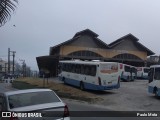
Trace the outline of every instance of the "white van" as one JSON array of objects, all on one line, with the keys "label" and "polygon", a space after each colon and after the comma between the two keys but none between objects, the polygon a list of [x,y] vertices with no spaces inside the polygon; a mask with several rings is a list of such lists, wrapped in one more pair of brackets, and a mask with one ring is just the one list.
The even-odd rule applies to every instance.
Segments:
[{"label": "white van", "polygon": [[120,63],[119,64],[119,69],[121,73],[120,76],[122,81],[131,81],[131,66],[126,64]]},{"label": "white van", "polygon": [[137,67],[137,78],[144,79],[148,79],[148,73],[150,68],[148,67]]},{"label": "white van", "polygon": [[160,96],[160,65],[154,65],[150,67],[149,76],[149,77],[148,92],[154,94],[156,95],[154,96]]}]

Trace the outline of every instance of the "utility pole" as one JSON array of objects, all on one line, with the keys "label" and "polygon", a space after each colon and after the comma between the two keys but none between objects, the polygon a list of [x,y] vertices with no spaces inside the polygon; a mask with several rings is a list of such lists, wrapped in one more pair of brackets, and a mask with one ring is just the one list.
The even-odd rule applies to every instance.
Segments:
[{"label": "utility pole", "polygon": [[10,48],[8,48],[8,74],[10,74]]},{"label": "utility pole", "polygon": [[10,48],[8,48],[8,74],[10,74],[10,55],[11,57],[10,53],[12,52],[13,54],[13,65],[12,72],[14,75],[14,60],[16,51],[11,51],[10,52]]},{"label": "utility pole", "polygon": [[14,63],[15,65],[14,60],[16,51],[11,51],[13,54],[13,71],[12,71],[14,75],[14,65],[15,67]]}]

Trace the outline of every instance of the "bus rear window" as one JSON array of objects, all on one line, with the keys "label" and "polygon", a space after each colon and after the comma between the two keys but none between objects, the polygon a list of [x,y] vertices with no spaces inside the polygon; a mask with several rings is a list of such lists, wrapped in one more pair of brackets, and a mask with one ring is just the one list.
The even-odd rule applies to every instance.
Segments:
[{"label": "bus rear window", "polygon": [[111,63],[113,64],[101,64],[100,67],[100,72],[102,73],[106,73],[110,74],[113,73],[118,72],[118,64]]},{"label": "bus rear window", "polygon": [[142,71],[142,68],[137,68],[137,71]]}]

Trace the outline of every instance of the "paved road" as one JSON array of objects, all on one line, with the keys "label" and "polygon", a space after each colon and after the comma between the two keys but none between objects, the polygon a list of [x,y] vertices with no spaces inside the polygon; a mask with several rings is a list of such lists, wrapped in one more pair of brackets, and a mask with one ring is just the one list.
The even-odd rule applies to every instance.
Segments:
[{"label": "paved road", "polygon": [[[89,104],[85,102],[73,100],[65,99],[63,99],[68,106],[70,111],[71,119],[72,120],[159,120],[160,118],[154,117],[151,118],[147,117],[140,117],[142,118],[136,117],[106,117],[109,116],[119,116],[123,115],[128,116],[123,112],[110,111],[110,110],[105,108],[105,106],[104,106]],[[130,115],[136,116],[137,113],[135,112],[128,112],[132,114]],[[84,116],[82,117],[76,117],[78,116]],[[95,117],[98,116],[97,115],[102,117]],[[78,112],[75,112],[76,111]]]},{"label": "paved road", "polygon": [[[107,115],[104,117],[96,117],[97,113],[98,115],[102,115],[99,113],[102,111],[103,115],[102,113],[103,116],[105,112],[107,114],[109,115],[112,114],[112,116],[114,116],[114,113],[113,113],[108,109],[105,108],[105,106],[99,105],[90,104],[86,102],[79,101],[67,99],[63,99],[64,102],[68,105],[71,117],[71,120],[159,120],[159,118],[154,118],[156,117],[151,118],[141,117],[143,118],[134,117],[106,117]],[[9,84],[4,83],[0,83],[0,91],[5,91],[16,90],[12,88],[11,87]],[[116,116],[117,113],[115,113],[115,116]],[[83,114],[83,117],[78,117],[81,116],[82,116]]]}]

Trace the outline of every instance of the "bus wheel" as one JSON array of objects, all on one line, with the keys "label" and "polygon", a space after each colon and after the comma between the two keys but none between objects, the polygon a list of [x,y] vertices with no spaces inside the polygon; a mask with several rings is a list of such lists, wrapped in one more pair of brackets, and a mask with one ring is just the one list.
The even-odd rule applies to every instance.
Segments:
[{"label": "bus wheel", "polygon": [[120,75],[118,78],[118,87],[120,87]]},{"label": "bus wheel", "polygon": [[84,85],[84,83],[82,82],[80,82],[80,88],[81,90],[85,90]]},{"label": "bus wheel", "polygon": [[154,93],[157,98],[158,96],[158,90],[156,86],[154,89]]},{"label": "bus wheel", "polygon": [[66,81],[64,77],[63,76],[62,80],[64,83],[65,85],[66,83]]}]

